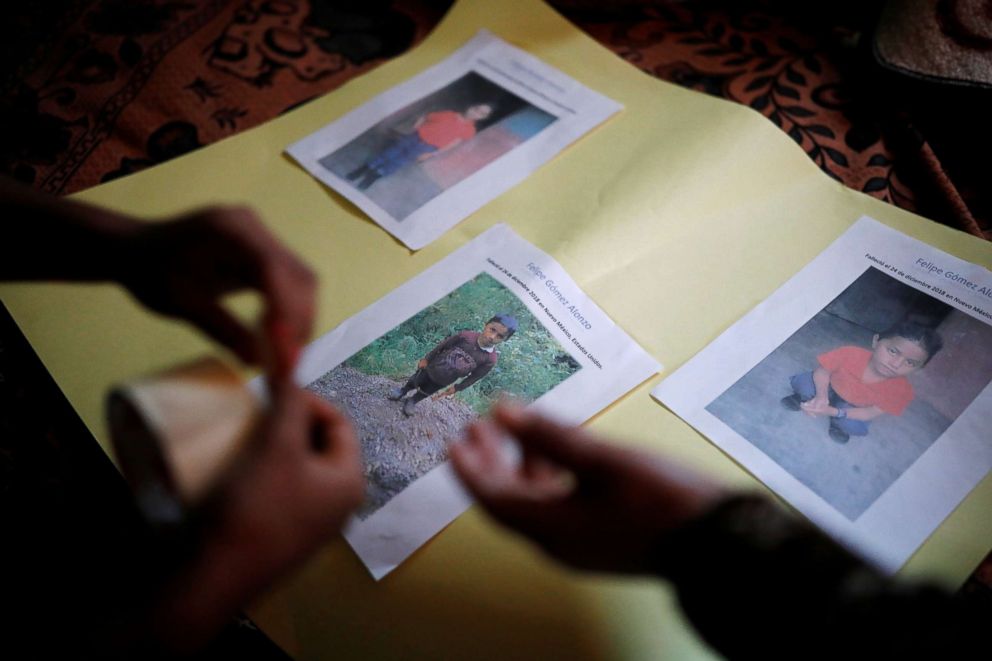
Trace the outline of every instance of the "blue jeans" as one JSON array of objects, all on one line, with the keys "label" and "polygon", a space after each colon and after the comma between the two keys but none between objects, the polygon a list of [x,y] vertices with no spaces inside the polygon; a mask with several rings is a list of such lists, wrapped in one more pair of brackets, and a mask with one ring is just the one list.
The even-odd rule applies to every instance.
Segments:
[{"label": "blue jeans", "polygon": [[[796,395],[804,402],[813,398],[816,393],[812,372],[805,372],[791,376],[790,383]],[[847,418],[830,418],[831,426],[853,436],[863,436],[868,434],[869,428],[869,422]],[[830,387],[828,393],[828,400],[830,405],[839,409],[856,408],[842,398]]]},{"label": "blue jeans", "polygon": [[423,142],[417,133],[413,132],[395,139],[380,152],[368,161],[367,167],[382,176],[387,176],[416,161],[422,155],[436,151],[436,147]]}]

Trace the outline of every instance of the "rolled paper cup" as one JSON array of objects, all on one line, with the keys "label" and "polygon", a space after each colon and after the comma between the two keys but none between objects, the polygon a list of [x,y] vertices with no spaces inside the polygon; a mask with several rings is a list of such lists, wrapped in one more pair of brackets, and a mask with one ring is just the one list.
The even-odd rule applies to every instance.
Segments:
[{"label": "rolled paper cup", "polygon": [[262,411],[262,404],[248,389],[235,371],[216,358],[208,357],[117,386],[108,397],[107,410],[112,442],[119,465],[134,493],[140,508],[152,523],[165,526],[180,525],[189,513],[201,503],[249,442]]}]

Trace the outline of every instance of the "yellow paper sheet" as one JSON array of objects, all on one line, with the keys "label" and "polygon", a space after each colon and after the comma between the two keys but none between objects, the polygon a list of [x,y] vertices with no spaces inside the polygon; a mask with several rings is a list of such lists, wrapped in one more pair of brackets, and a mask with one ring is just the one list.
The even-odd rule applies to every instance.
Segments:
[{"label": "yellow paper sheet", "polygon": [[[524,237],[554,256],[601,307],[671,372],[801,268],[864,213],[963,259],[992,267],[992,245],[849,190],[823,174],[790,138],[752,110],[654,80],[613,55],[536,0],[462,0],[419,48],[324,97],[260,127],[145,172],[84,192],[78,198],[151,218],[217,202],[248,203],[260,211],[273,231],[317,269],[322,281],[316,333],[325,332],[497,222],[508,222]],[[489,658],[600,659],[707,658],[708,652],[686,627],[668,591],[658,583],[583,578],[554,567],[526,545],[500,531],[473,508],[380,584],[375,584],[341,541],[332,543],[299,574],[252,610],[267,631],[299,659]],[[282,149],[397,83],[441,60],[481,29],[486,28],[625,106],[625,110],[424,250],[413,254],[287,159]],[[193,331],[148,315],[115,286],[4,285],[0,294],[51,372],[95,436],[107,446],[102,400],[110,385],[215,349]],[[656,377],[593,420],[594,430],[663,452],[734,486],[761,488],[741,468],[647,395]],[[929,575],[950,586],[959,585],[992,545],[992,480],[986,478],[901,571],[904,576]],[[238,301],[246,314],[252,302]]]}]

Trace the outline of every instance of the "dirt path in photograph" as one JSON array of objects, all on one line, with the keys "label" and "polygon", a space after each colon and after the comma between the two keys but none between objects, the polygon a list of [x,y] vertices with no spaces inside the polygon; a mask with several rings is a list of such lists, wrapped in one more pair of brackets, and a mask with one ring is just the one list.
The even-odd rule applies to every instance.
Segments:
[{"label": "dirt path in photograph", "polygon": [[308,386],[310,390],[344,410],[354,424],[362,446],[365,475],[368,482],[366,501],[357,515],[364,520],[412,482],[447,459],[447,443],[458,436],[466,424],[477,417],[471,408],[454,397],[433,401],[425,398],[417,407],[413,416],[407,418],[402,412],[402,403],[388,400],[387,393],[402,384],[384,377],[367,375],[343,365],[336,368]]}]

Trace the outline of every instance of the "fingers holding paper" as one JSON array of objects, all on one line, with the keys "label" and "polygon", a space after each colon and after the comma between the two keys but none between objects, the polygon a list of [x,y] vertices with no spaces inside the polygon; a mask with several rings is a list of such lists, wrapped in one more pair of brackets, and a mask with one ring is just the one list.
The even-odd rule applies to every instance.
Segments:
[{"label": "fingers holding paper", "polygon": [[[666,533],[708,510],[723,496],[722,491],[706,480],[679,469],[652,454],[607,443],[578,428],[561,425],[514,406],[499,405],[490,419],[471,426],[464,441],[451,447],[450,454],[457,474],[483,507],[498,521],[532,539],[551,555],[577,568],[630,573],[651,571],[658,548]],[[523,449],[520,461],[508,454],[504,438],[512,438]]]}]

